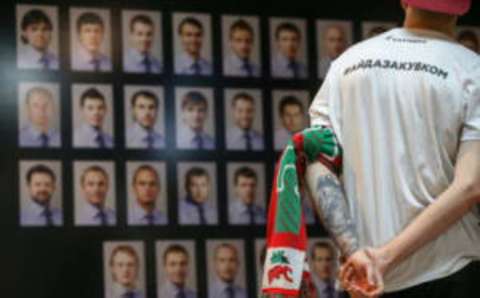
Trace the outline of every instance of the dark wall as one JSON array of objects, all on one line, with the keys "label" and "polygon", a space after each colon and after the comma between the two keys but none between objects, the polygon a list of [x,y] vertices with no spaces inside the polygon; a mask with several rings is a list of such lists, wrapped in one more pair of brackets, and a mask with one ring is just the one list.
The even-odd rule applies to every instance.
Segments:
[{"label": "dark wall", "polygon": [[[0,104],[0,225],[3,237],[0,245],[1,267],[0,297],[43,297],[47,298],[64,297],[103,297],[103,270],[102,243],[107,240],[143,240],[146,250],[148,298],[156,297],[154,243],[159,239],[195,239],[197,255],[197,278],[201,296],[205,297],[207,277],[203,272],[205,267],[205,240],[229,238],[245,240],[246,264],[248,275],[250,296],[255,298],[257,289],[255,285],[254,240],[265,236],[264,228],[257,228],[227,225],[226,212],[228,206],[223,199],[219,204],[221,225],[201,228],[179,226],[176,222],[176,180],[169,178],[169,211],[171,219],[170,225],[154,228],[128,228],[123,218],[115,228],[81,228],[73,226],[73,186],[72,161],[80,159],[103,159],[116,161],[117,191],[117,202],[125,202],[125,160],[163,160],[167,162],[168,177],[175,177],[176,161],[204,160],[217,162],[219,182],[218,186],[219,198],[225,195],[226,161],[260,161],[266,164],[267,192],[271,183],[276,154],[272,149],[272,122],[267,111],[271,111],[270,90],[277,88],[307,89],[313,97],[321,82],[311,74],[308,80],[294,81],[280,81],[266,77],[254,80],[244,80],[226,79],[219,75],[209,78],[197,79],[172,75],[171,13],[177,11],[211,12],[213,22],[214,56],[221,57],[221,39],[220,14],[251,14],[260,16],[261,31],[268,36],[268,16],[295,16],[307,18],[310,62],[309,68],[312,74],[316,72],[316,55],[314,22],[316,18],[353,20],[355,40],[359,41],[361,21],[368,20],[402,22],[402,11],[397,0],[372,1],[254,1],[250,0],[210,1],[32,1],[26,3],[58,5],[62,34],[60,41],[62,65],[68,65],[69,58],[68,7],[73,6],[86,6],[110,8],[113,24],[120,25],[120,13],[122,8],[144,8],[161,10],[163,14],[164,50],[166,73],[160,76],[124,75],[118,66],[112,73],[101,74],[75,73],[65,68],[58,72],[47,72],[18,70],[16,66],[16,48],[15,5],[20,1],[2,1],[0,16],[0,63],[1,67]],[[70,85],[74,82],[103,82],[112,84],[115,94],[123,94],[123,85],[129,83],[161,85],[165,88],[167,109],[167,135],[173,135],[173,95],[175,86],[208,86],[214,88],[216,96],[216,123],[224,123],[223,87],[262,88],[264,95],[264,124],[266,135],[266,150],[259,153],[239,153],[218,149],[213,152],[180,152],[171,146],[159,153],[133,151],[120,148],[111,151],[75,150],[67,143],[59,150],[20,149],[17,145],[18,116],[17,95],[17,85],[18,81],[52,81],[61,83],[63,137],[68,141],[71,129]],[[20,227],[18,219],[19,173],[18,161],[25,159],[53,159],[62,161],[64,183],[63,198],[66,222],[64,227],[52,229]],[[475,3],[473,10],[462,20],[465,24],[480,25],[480,5]],[[120,65],[121,47],[119,32],[113,31],[114,64]],[[264,73],[268,73],[268,39],[264,38],[262,52]],[[121,143],[123,114],[115,120],[115,127]],[[321,227],[309,227],[309,236],[326,236]],[[223,124],[217,129],[218,142],[224,144]],[[120,214],[126,214],[125,206],[117,203]],[[118,111],[123,113],[123,106],[117,103]],[[220,70],[219,58],[214,66]]]}]

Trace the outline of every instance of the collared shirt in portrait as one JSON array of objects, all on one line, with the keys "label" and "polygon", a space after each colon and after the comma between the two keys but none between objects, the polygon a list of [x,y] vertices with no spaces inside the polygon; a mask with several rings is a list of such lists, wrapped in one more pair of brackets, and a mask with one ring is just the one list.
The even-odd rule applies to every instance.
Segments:
[{"label": "collared shirt in portrait", "polygon": [[181,288],[178,287],[169,281],[166,281],[159,289],[157,295],[157,297],[166,298],[180,298],[178,297],[187,298],[195,298],[197,297],[197,293],[191,289],[185,287]]},{"label": "collared shirt in portrait", "polygon": [[19,50],[19,55],[17,59],[18,67],[21,68],[42,69],[47,70],[59,70],[59,62],[57,56],[53,53],[48,51],[44,52],[39,51],[29,45],[24,45]]},{"label": "collared shirt in portrait", "polygon": [[185,53],[178,55],[175,59],[175,74],[192,75],[212,75],[213,71],[211,63],[204,58],[200,57],[196,59]]},{"label": "collared shirt in portrait", "polygon": [[209,293],[208,298],[247,298],[247,291],[243,288],[235,284],[228,283],[217,278],[212,282],[209,288]]},{"label": "collared shirt in portrait", "polygon": [[289,140],[291,140],[293,133],[283,127],[276,130],[274,136],[274,149],[278,151],[284,150]]},{"label": "collared shirt in portrait", "polygon": [[21,226],[63,226],[63,218],[61,209],[55,207],[45,206],[40,204],[36,202],[32,199],[30,199],[24,208],[22,208],[20,219]]},{"label": "collared shirt in portrait", "polygon": [[158,132],[153,129],[148,129],[142,126],[135,121],[132,126],[130,126],[127,130],[126,146],[129,148],[133,148],[137,149],[144,148],[153,148],[157,149],[165,147],[165,140],[163,136]]},{"label": "collared shirt in portrait", "polygon": [[197,225],[201,224],[201,210],[203,210],[205,224],[209,225],[213,225],[218,223],[217,212],[215,208],[208,202],[200,204],[197,203],[187,197],[179,202],[179,223],[183,225]]},{"label": "collared shirt in portrait", "polygon": [[79,211],[76,220],[76,225],[80,225],[99,226],[103,225],[110,226],[116,225],[116,214],[114,210],[106,206],[104,206],[102,210],[93,205],[89,203],[85,202]]},{"label": "collared shirt in portrait", "polygon": [[74,147],[97,148],[113,148],[113,139],[110,135],[87,124],[82,124],[79,128],[75,130],[73,144]]},{"label": "collared shirt in portrait", "polygon": [[22,147],[32,147],[53,148],[57,148],[61,146],[61,137],[58,131],[54,128],[50,128],[46,133],[42,132],[36,128],[32,124],[28,124],[22,128],[19,133],[19,145]]},{"label": "collared shirt in portrait", "polygon": [[312,278],[312,280],[317,291],[317,298],[340,298],[339,293],[335,287],[335,280],[333,279],[327,281],[320,279],[315,273],[311,274]]},{"label": "collared shirt in portrait", "polygon": [[251,216],[252,215],[255,224],[265,224],[266,218],[266,213],[265,209],[255,204],[248,205],[239,199],[235,198],[229,207],[229,224],[250,224]]},{"label": "collared shirt in portrait", "polygon": [[202,149],[211,150],[215,149],[215,142],[214,138],[210,136],[210,135],[203,131],[199,132],[196,132],[185,125],[181,125],[178,129],[177,136],[177,147],[181,149]]},{"label": "collared shirt in portrait", "polygon": [[155,57],[148,52],[146,53],[142,53],[137,50],[132,48],[128,48],[124,54],[123,59],[124,72],[141,73],[149,73],[158,74],[162,72],[162,64],[159,59]]},{"label": "collared shirt in portrait", "polygon": [[232,150],[251,150],[258,151],[264,149],[264,142],[263,135],[255,130],[251,129],[247,130],[244,130],[236,126],[234,126],[228,129],[226,137],[227,149]]},{"label": "collared shirt in portrait", "polygon": [[228,76],[249,77],[260,77],[260,67],[249,59],[243,59],[232,53],[225,58],[223,67],[224,71],[224,75]]},{"label": "collared shirt in portrait", "polygon": [[114,282],[111,289],[107,292],[106,298],[145,298],[145,295],[143,291],[139,289],[129,289],[119,284]]},{"label": "collared shirt in portrait", "polygon": [[112,70],[112,64],[109,56],[102,53],[98,53],[98,54],[94,56],[85,49],[83,47],[79,47],[78,51],[76,55],[72,56],[72,69],[82,71],[96,71],[107,72]]},{"label": "collared shirt in portrait", "polygon": [[272,73],[272,77],[277,78],[285,78],[302,79],[307,78],[308,73],[305,64],[297,59],[291,60],[278,52],[273,58],[271,68]]},{"label": "collared shirt in portrait", "polygon": [[149,213],[137,203],[136,199],[132,204],[130,208],[128,214],[128,225],[163,225],[167,224],[168,220],[167,216],[163,212],[158,209],[154,209]]}]

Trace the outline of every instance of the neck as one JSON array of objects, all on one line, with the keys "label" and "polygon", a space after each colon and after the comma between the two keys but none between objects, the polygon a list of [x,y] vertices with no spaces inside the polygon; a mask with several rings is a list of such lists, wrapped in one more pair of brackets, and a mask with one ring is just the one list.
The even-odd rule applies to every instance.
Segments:
[{"label": "neck", "polygon": [[32,124],[36,129],[42,133],[47,133],[48,131],[48,124],[38,124],[32,123]]},{"label": "neck", "polygon": [[455,29],[457,18],[455,17],[443,14],[438,14],[415,9],[407,8],[406,13],[406,17],[403,26],[409,29],[421,29],[434,31],[442,33],[452,38],[456,37],[455,36]]},{"label": "neck", "polygon": [[151,203],[143,203],[139,202],[140,207],[146,211],[147,213],[151,213],[154,209],[155,208],[155,204],[153,202]]}]

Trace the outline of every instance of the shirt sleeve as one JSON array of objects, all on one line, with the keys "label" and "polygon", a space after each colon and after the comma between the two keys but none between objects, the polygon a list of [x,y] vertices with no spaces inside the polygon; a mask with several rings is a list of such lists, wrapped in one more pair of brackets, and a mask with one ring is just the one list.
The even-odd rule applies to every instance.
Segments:
[{"label": "shirt sleeve", "polygon": [[315,96],[311,105],[309,109],[309,114],[311,121],[311,126],[332,126],[330,116],[329,109],[329,101],[332,97],[335,92],[335,89],[338,84],[336,81],[335,71],[333,68],[334,64],[332,63],[330,70],[328,72],[326,77],[319,90]]},{"label": "shirt sleeve", "polygon": [[466,100],[466,109],[463,128],[461,137],[461,141],[480,140],[480,63],[474,72],[474,73],[464,84],[464,92]]}]

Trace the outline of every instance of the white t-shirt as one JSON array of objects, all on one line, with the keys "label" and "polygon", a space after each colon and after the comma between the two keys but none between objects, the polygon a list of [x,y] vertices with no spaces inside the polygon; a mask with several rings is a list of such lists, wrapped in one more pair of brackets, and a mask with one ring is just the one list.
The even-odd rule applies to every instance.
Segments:
[{"label": "white t-shirt", "polygon": [[[460,141],[480,140],[480,57],[438,32],[397,28],[355,45],[334,61],[324,83],[315,97],[310,109],[312,125],[332,125],[343,148],[343,174],[344,184],[352,215],[356,222],[361,245],[379,246],[386,243],[397,235],[450,185],[453,179],[455,162]],[[473,260],[480,260],[480,229],[478,216],[472,211],[440,237],[417,252],[396,268],[387,274],[385,282],[387,292],[397,291],[425,282],[445,277],[461,269]]]}]

